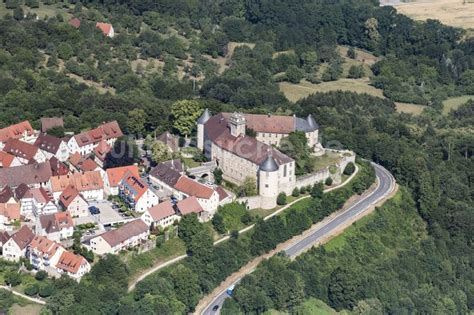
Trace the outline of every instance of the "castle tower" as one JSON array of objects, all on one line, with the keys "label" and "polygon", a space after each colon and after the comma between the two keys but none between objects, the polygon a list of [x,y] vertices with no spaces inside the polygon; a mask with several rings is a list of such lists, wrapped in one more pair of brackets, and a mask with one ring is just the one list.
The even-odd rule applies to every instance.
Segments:
[{"label": "castle tower", "polygon": [[243,114],[234,112],[230,117],[229,120],[229,125],[231,130],[231,134],[236,137],[245,135],[245,131],[246,127],[245,128],[246,123],[245,118]]},{"label": "castle tower", "polygon": [[259,167],[259,194],[261,197],[261,208],[266,209],[271,209],[277,206],[276,200],[278,193],[278,173],[279,167],[271,155],[270,153],[264,162],[261,163]]},{"label": "castle tower", "polygon": [[202,115],[198,118],[197,123],[197,145],[198,149],[203,150],[204,148],[204,124],[208,121],[211,116],[209,110],[206,108]]}]

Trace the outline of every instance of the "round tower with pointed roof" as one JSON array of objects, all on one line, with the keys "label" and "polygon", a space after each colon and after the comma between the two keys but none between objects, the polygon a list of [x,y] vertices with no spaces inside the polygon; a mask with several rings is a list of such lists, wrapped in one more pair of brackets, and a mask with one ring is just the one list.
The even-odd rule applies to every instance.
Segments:
[{"label": "round tower with pointed roof", "polygon": [[259,194],[261,198],[261,208],[266,209],[271,209],[277,206],[276,201],[278,193],[278,173],[279,167],[275,160],[269,152],[267,157],[259,166]]},{"label": "round tower with pointed roof", "polygon": [[202,115],[198,118],[197,123],[197,145],[198,149],[203,150],[204,148],[204,127],[205,123],[209,120],[211,116],[209,110],[206,108]]}]

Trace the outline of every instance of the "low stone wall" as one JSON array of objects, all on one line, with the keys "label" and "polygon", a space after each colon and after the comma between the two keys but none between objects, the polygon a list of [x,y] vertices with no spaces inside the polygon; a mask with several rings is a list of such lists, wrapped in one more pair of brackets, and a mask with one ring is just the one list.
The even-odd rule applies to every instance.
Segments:
[{"label": "low stone wall", "polygon": [[311,186],[315,184],[316,183],[324,181],[330,176],[329,168],[325,168],[323,169],[318,171],[314,173],[309,174],[297,177],[296,182],[296,186],[299,190],[302,187]]},{"label": "low stone wall", "polygon": [[256,208],[261,208],[261,197],[259,196],[252,196],[250,197],[241,197],[236,199],[235,201],[239,203],[242,203],[246,205],[247,210],[258,209]]},{"label": "low stone wall", "polygon": [[338,169],[332,174],[330,170],[331,166],[325,168],[313,173],[297,177],[296,182],[296,187],[300,189],[302,187],[311,186],[317,183],[325,181],[330,176],[333,180],[333,184],[339,184],[341,181],[341,176],[345,168],[350,162],[355,163],[355,155],[352,151],[344,150],[339,150],[325,149],[328,151],[335,152],[341,154],[341,159],[334,165]]}]

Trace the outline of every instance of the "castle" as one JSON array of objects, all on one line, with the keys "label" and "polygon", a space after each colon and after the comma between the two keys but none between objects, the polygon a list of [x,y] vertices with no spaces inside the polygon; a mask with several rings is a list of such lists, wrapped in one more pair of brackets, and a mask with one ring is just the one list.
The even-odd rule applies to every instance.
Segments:
[{"label": "castle", "polygon": [[[295,161],[274,147],[279,146],[282,138],[288,136],[291,132],[298,131],[304,132],[308,141],[308,145],[312,148],[315,155],[324,155],[324,149],[318,139],[318,126],[311,114],[305,119],[294,116],[263,115],[235,113],[221,113],[211,116],[207,108],[197,121],[197,147],[202,150],[207,158],[216,162],[218,166],[223,172],[223,179],[241,185],[247,177],[256,178],[257,187],[259,192],[259,206],[267,210],[275,207],[278,194],[283,192],[289,195],[297,185],[295,170]],[[249,129],[253,130],[255,137],[246,134]]]}]

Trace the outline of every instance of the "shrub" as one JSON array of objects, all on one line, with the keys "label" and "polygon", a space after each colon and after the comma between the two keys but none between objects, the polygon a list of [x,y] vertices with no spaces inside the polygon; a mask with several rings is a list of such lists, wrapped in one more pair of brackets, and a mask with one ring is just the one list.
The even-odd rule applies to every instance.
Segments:
[{"label": "shrub", "polygon": [[292,192],[292,196],[294,197],[298,197],[300,195],[300,191],[296,186]]},{"label": "shrub", "polygon": [[332,185],[333,181],[331,177],[329,177],[325,180],[325,184],[328,186]]},{"label": "shrub", "polygon": [[322,198],[324,191],[323,184],[321,183],[316,183],[318,184],[314,184],[310,192],[311,196],[314,198]]},{"label": "shrub", "polygon": [[351,175],[353,174],[355,170],[355,166],[354,163],[350,162],[351,163],[348,163],[344,169],[343,173],[346,175]]},{"label": "shrub", "polygon": [[21,284],[21,278],[20,274],[16,271],[11,271],[7,272],[4,278],[5,283],[13,287],[18,285]]},{"label": "shrub", "polygon": [[285,193],[283,192],[282,192],[278,195],[277,200],[277,204],[280,205],[285,205],[287,202],[287,197]]},{"label": "shrub", "polygon": [[47,276],[47,272],[46,272],[42,270],[36,273],[35,278],[36,280],[40,281],[44,280]]},{"label": "shrub", "polygon": [[305,194],[307,192],[306,187],[302,186],[304,187],[301,187],[299,191],[301,195],[302,194]]},{"label": "shrub", "polygon": [[50,284],[48,283],[44,283],[40,286],[39,293],[40,297],[46,298],[52,295],[54,291],[54,287]]},{"label": "shrub", "polygon": [[38,294],[39,290],[38,284],[34,283],[29,285],[25,288],[24,293],[29,296],[36,296],[34,295]]}]

